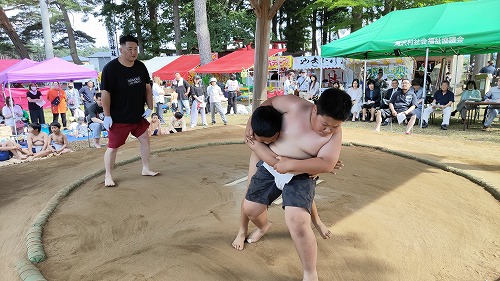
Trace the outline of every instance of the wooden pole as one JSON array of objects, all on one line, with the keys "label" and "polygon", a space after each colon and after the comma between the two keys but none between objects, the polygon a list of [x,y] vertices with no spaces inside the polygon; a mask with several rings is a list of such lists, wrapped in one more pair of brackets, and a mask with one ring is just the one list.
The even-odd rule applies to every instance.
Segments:
[{"label": "wooden pole", "polygon": [[254,110],[267,99],[267,83],[268,61],[268,56],[270,40],[270,33],[271,21],[269,18],[271,5],[270,0],[258,0],[259,9],[255,9],[257,17],[256,22],[255,48],[254,63],[254,90],[253,95],[252,110]]}]

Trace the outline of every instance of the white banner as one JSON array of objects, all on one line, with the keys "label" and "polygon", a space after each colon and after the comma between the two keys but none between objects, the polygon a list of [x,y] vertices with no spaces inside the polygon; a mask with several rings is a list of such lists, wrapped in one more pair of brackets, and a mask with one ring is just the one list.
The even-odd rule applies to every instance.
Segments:
[{"label": "white banner", "polygon": [[346,65],[346,61],[342,58],[323,58],[319,56],[305,56],[301,57],[295,57],[293,60],[293,66],[292,64],[293,69],[317,69],[321,68],[326,69],[336,68],[345,69]]}]

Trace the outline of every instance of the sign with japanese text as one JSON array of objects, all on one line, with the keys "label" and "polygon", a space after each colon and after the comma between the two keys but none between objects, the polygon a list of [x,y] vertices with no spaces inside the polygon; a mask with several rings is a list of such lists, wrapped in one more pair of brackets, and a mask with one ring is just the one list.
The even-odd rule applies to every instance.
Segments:
[{"label": "sign with japanese text", "polygon": [[295,57],[293,60],[293,69],[316,69],[321,68],[325,69],[336,68],[345,69],[346,61],[342,58],[323,58],[319,56],[304,56],[302,57]]},{"label": "sign with japanese text", "polygon": [[271,70],[277,70],[279,65],[280,70],[281,69],[291,69],[292,65],[293,57],[291,56],[270,56],[268,62],[268,69]]}]

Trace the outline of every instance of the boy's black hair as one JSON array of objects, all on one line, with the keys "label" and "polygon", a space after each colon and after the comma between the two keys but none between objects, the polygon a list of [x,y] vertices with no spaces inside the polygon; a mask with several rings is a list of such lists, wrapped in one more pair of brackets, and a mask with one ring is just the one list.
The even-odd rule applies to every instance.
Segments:
[{"label": "boy's black hair", "polygon": [[317,107],[317,114],[330,117],[336,120],[345,121],[349,117],[352,105],[351,97],[344,91],[340,89],[334,88],[329,88],[322,93],[319,98],[315,103]]},{"label": "boy's black hair", "polygon": [[54,126],[60,129],[61,127],[60,123],[56,122],[52,122],[50,125],[50,127]]},{"label": "boy's black hair", "polygon": [[34,130],[37,130],[39,132],[41,131],[41,127],[40,123],[30,123],[29,126],[30,127]]},{"label": "boy's black hair", "polygon": [[420,78],[416,78],[412,80],[411,85],[414,86],[419,85],[421,84],[421,80]]},{"label": "boy's black hair", "polygon": [[175,118],[180,119],[184,116],[183,115],[181,112],[175,112],[174,115]]},{"label": "boy's black hair", "polygon": [[120,37],[120,45],[125,45],[127,41],[128,42],[133,42],[137,44],[138,44],[138,40],[133,36],[129,34],[130,35],[127,35]]},{"label": "boy's black hair", "polygon": [[158,115],[157,113],[153,113],[152,112],[151,117],[155,116],[159,116]]},{"label": "boy's black hair", "polygon": [[251,126],[253,131],[256,136],[263,137],[272,137],[277,133],[281,131],[282,123],[282,114],[273,107],[271,106],[260,106],[253,112],[251,120]]}]

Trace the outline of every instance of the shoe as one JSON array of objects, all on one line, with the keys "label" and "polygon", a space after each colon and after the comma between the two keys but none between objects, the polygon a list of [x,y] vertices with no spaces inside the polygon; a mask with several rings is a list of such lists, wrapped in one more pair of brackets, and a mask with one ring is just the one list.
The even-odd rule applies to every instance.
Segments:
[{"label": "shoe", "polygon": [[224,125],[228,125],[228,123],[224,123]]},{"label": "shoe", "polygon": [[448,129],[448,125],[441,125],[441,129],[443,130],[447,130]]},{"label": "shoe", "polygon": [[208,128],[208,125],[207,124],[203,124],[202,127],[204,128]]},{"label": "shoe", "polygon": [[374,122],[376,120],[369,120],[370,123]]},{"label": "shoe", "polygon": [[457,112],[456,110],[455,110],[451,112],[451,116],[455,116]]},{"label": "shoe", "polygon": [[387,126],[389,123],[390,122],[384,121],[381,125],[383,126]]},{"label": "shoe", "polygon": [[428,123],[426,121],[422,121],[422,128],[427,128],[428,127]]},{"label": "shoe", "polygon": [[214,121],[212,121],[211,124],[214,125],[217,123]]},{"label": "shoe", "polygon": [[482,131],[489,131],[489,127],[483,126]]}]

